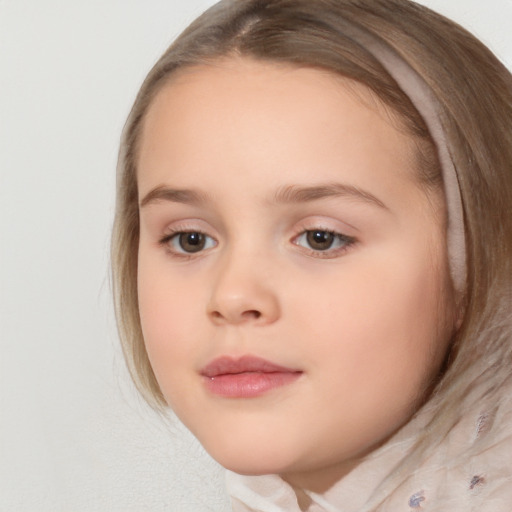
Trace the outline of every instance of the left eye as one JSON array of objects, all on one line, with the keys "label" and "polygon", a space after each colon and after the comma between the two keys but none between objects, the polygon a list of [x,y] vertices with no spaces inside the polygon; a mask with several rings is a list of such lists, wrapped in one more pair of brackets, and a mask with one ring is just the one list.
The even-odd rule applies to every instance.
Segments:
[{"label": "left eye", "polygon": [[316,251],[325,251],[343,248],[349,245],[354,241],[351,237],[341,234],[326,230],[318,229],[306,230],[295,239],[295,243],[300,246]]},{"label": "left eye", "polygon": [[182,232],[176,233],[166,240],[172,250],[178,253],[196,253],[215,246],[215,242],[213,238],[200,232]]}]

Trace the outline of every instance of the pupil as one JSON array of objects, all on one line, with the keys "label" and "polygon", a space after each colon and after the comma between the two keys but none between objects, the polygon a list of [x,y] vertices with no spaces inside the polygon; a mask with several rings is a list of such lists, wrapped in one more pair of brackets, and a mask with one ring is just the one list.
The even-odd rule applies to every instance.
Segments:
[{"label": "pupil", "polygon": [[329,249],[332,245],[334,240],[334,236],[331,232],[317,230],[308,232],[307,237],[308,242],[311,248],[319,250],[325,250]]},{"label": "pupil", "polygon": [[203,249],[205,245],[205,236],[201,233],[193,232],[188,233],[183,233],[179,235],[179,242],[181,247],[184,251],[192,253],[197,252]]}]

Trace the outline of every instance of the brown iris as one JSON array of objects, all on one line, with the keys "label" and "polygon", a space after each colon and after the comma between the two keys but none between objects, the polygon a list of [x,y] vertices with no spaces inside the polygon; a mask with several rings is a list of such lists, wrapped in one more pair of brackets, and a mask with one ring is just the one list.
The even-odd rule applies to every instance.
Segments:
[{"label": "brown iris", "polygon": [[307,232],[306,238],[309,245],[312,249],[321,251],[330,249],[335,239],[335,234],[330,232],[321,230],[312,230]]},{"label": "brown iris", "polygon": [[197,232],[186,232],[179,234],[178,239],[179,245],[184,251],[189,253],[193,253],[201,251],[205,247],[206,243],[206,238],[204,234]]}]

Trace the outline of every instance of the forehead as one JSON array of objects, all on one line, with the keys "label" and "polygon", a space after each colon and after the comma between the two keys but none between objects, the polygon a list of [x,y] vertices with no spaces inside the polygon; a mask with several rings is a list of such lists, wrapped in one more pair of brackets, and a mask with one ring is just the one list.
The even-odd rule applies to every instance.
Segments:
[{"label": "forehead", "polygon": [[[368,88],[351,80],[321,70],[242,59],[226,59],[181,70],[165,84],[155,97],[146,114],[139,148],[138,177],[141,187],[150,174],[153,181],[166,181],[170,168],[184,176],[192,170],[208,168],[220,176],[218,166],[243,169],[251,163],[260,167],[260,176],[280,174],[285,179],[290,160],[294,160],[295,177],[307,182],[322,164],[356,171],[364,154],[365,166],[392,167],[400,178],[416,181],[414,142],[397,125],[397,121]],[[243,177],[245,173],[239,172],[236,177]]]},{"label": "forehead", "polygon": [[[240,86],[248,93],[240,99],[245,102],[251,99],[250,95],[255,91],[262,92],[270,99],[276,94],[286,94],[281,99],[302,96],[311,107],[317,106],[324,100],[329,101],[333,91],[338,91],[340,98],[349,95],[357,102],[371,110],[383,120],[405,135],[409,135],[400,116],[383,102],[369,87],[352,79],[325,69],[305,66],[298,66],[292,63],[257,60],[245,57],[226,57],[212,60],[201,64],[182,67],[167,77],[150,104],[144,117],[144,125],[149,121],[162,106],[168,104],[170,97],[177,95],[187,96],[196,103],[202,100],[208,100],[209,93],[219,92],[218,87],[229,94],[236,92],[236,96],[229,96],[233,103],[239,98]],[[220,94],[216,99],[219,103],[224,97]],[[204,102],[200,105],[204,108]]]}]

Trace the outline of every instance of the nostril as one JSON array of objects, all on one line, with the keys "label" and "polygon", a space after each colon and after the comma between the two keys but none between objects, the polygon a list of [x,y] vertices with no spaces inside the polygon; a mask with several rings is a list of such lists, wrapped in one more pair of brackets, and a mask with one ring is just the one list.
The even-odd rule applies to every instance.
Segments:
[{"label": "nostril", "polygon": [[262,317],[262,313],[257,310],[247,310],[232,314],[228,313],[224,314],[220,311],[215,310],[210,313],[211,317],[217,320],[226,320],[231,323],[237,323],[247,321],[256,320]]},{"label": "nostril", "polygon": [[245,318],[251,319],[259,319],[261,316],[261,312],[256,310],[250,310],[242,312],[242,316]]}]

